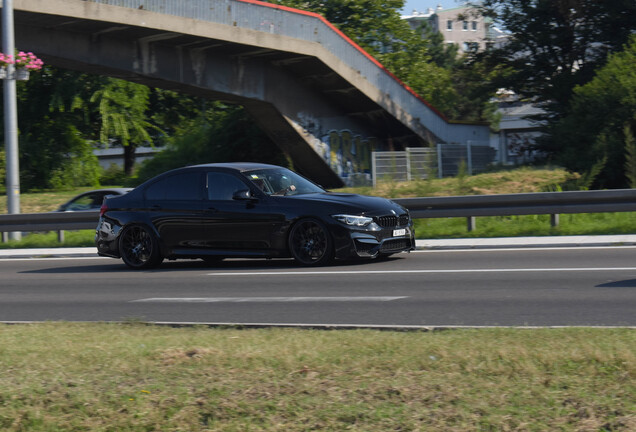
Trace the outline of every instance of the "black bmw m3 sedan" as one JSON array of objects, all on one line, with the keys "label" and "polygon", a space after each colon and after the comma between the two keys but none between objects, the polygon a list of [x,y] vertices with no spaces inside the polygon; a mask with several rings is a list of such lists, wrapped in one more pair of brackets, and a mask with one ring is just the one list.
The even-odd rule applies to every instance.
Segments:
[{"label": "black bmw m3 sedan", "polygon": [[376,258],[414,249],[415,243],[412,221],[407,210],[388,199],[327,191],[291,170],[277,166],[254,163],[217,163],[185,167],[166,172],[148,181],[122,196],[106,197],[102,206],[95,239],[99,255],[122,259],[127,266],[135,269],[156,268],[164,259],[197,258],[213,263],[225,258],[294,258],[300,265],[317,266],[326,264],[335,259]]}]

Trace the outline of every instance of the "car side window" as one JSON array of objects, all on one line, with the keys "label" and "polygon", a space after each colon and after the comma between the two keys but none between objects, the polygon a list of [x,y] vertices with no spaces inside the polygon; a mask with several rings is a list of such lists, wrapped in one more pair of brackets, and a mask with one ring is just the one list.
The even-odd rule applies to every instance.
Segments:
[{"label": "car side window", "polygon": [[208,200],[232,200],[235,192],[242,190],[250,189],[247,185],[237,177],[230,174],[218,172],[210,172],[207,174],[207,178]]},{"label": "car side window", "polygon": [[102,195],[93,194],[89,194],[91,195],[86,195],[77,199],[70,204],[66,209],[67,210],[75,211],[82,210],[87,210],[97,208],[102,205],[99,199]]},{"label": "car side window", "polygon": [[190,173],[182,173],[166,177],[154,183],[147,188],[145,192],[146,199],[151,200],[168,200],[172,201],[181,200],[200,200],[202,196],[202,185],[200,173],[196,172]]}]

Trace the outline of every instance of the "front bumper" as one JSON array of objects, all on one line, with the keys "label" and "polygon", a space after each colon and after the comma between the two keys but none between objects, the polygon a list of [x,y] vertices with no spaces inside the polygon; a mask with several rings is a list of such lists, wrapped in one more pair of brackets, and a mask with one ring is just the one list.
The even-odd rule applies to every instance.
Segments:
[{"label": "front bumper", "polygon": [[352,232],[351,235],[352,242],[357,256],[372,258],[381,255],[385,255],[414,250],[415,248],[415,242],[414,233],[412,227],[401,228],[405,234],[394,235],[398,230],[383,230],[376,233],[360,232]]},{"label": "front bumper", "polygon": [[375,258],[379,256],[411,251],[415,249],[415,237],[412,222],[410,222],[406,225],[390,227],[375,230],[346,226],[346,227],[341,224],[333,225],[331,231],[334,236],[335,244],[335,254],[337,259],[364,258]]}]

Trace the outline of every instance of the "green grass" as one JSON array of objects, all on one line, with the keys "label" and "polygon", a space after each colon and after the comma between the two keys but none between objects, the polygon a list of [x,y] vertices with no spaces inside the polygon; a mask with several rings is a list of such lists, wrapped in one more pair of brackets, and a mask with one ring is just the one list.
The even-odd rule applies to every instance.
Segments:
[{"label": "green grass", "polygon": [[636,430],[636,332],[627,329],[463,330],[444,332],[315,331],[286,329],[245,330],[194,328],[163,328],[133,324],[89,324],[49,323],[0,327],[0,429],[4,431],[378,431],[558,430],[563,431],[599,430],[626,431]]},{"label": "green grass", "polygon": [[480,195],[541,192],[562,190],[576,184],[580,176],[568,172],[562,169],[540,169],[524,167],[511,170],[507,170],[470,176],[461,176],[450,178],[411,181],[407,182],[380,181],[376,187],[358,187],[337,189],[340,191],[395,198],[437,196]]},{"label": "green grass", "polygon": [[57,232],[38,233],[34,233],[23,235],[20,241],[10,240],[5,243],[0,243],[0,249],[13,249],[36,248],[80,247],[95,247],[94,239],[95,235],[95,230],[79,230],[77,231],[64,231],[64,242],[60,243],[58,240],[58,236]]},{"label": "green grass", "polygon": [[605,235],[632,234],[636,233],[636,213],[632,212],[618,213],[570,214],[560,215],[559,225],[551,228],[549,215],[509,216],[483,217],[476,218],[476,227],[475,231],[467,232],[467,218],[424,219],[415,219],[415,225],[416,236],[420,239],[433,238],[437,239],[448,238],[464,238],[468,237],[477,238],[504,237],[537,236],[588,235]]},{"label": "green grass", "polygon": [[[28,193],[22,193],[20,196],[20,207],[21,213],[36,213],[47,212],[56,210],[59,206],[80,193],[94,189],[93,187],[82,187],[70,190],[60,191],[44,191]],[[0,214],[7,214],[7,198],[5,193],[0,196]]]}]

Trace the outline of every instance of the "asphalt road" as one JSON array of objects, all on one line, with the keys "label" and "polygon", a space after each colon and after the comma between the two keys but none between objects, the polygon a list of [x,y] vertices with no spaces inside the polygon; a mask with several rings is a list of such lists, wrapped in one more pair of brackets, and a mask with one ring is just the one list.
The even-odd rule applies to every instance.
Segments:
[{"label": "asphalt road", "polygon": [[636,247],[609,247],[450,251],[420,251],[384,261],[358,262],[315,269],[298,267],[288,260],[230,260],[209,268],[200,261],[165,262],[158,270],[130,271],[118,260],[103,258],[0,259],[0,321],[39,321],[44,320],[99,321],[137,320],[163,322],[375,325],[436,326],[636,326]]}]

